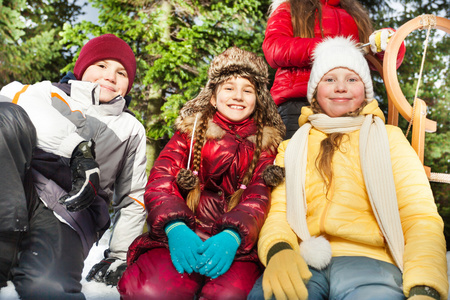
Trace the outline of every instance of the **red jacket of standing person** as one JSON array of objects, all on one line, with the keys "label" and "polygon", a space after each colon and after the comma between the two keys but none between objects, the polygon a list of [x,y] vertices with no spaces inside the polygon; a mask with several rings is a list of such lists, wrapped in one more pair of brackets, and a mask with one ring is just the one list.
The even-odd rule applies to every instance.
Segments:
[{"label": "red jacket of standing person", "polygon": [[[306,97],[307,86],[311,69],[311,55],[317,44],[323,40],[323,37],[332,36],[352,36],[354,40],[359,41],[358,27],[353,18],[341,7],[339,0],[331,1],[321,0],[322,6],[322,24],[323,32],[321,33],[319,22],[316,22],[314,33],[315,38],[308,38],[294,37],[289,0],[281,3],[273,12],[269,18],[262,47],[267,61],[272,68],[277,69],[274,82],[271,90],[271,94],[277,106],[293,98]],[[401,64],[406,49],[403,44],[399,51],[397,63],[397,67]],[[376,54],[381,60],[384,52]]]}]

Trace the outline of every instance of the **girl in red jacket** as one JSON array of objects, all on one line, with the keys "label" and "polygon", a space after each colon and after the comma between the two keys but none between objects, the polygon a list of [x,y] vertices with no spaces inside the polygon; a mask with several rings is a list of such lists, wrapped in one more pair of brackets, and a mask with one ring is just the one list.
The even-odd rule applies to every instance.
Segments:
[{"label": "girl in red jacket", "polygon": [[145,194],[145,203],[148,214],[148,232],[136,239],[130,247],[128,254],[128,268],[117,286],[123,299],[227,299],[245,299],[262,270],[256,251],[257,238],[269,208],[269,197],[270,189],[263,178],[263,172],[274,160],[277,146],[282,140],[285,128],[267,88],[268,70],[264,60],[253,53],[232,47],[212,60],[208,74],[209,80],[198,96],[184,105],[177,122],[177,131],[163,150],[151,170]]},{"label": "girl in red jacket", "polygon": [[[371,49],[380,59],[386,46],[389,35],[393,33],[393,29],[385,29],[381,31],[376,31],[371,35],[373,31],[369,15],[359,2],[355,0],[273,0],[269,13],[270,15],[265,34],[265,39],[262,47],[267,61],[271,67],[277,69],[271,93],[287,129],[286,138],[290,138],[298,128],[298,119],[302,106],[309,105],[306,96],[306,91],[311,69],[311,54],[318,43],[322,41],[324,37],[335,36],[350,36],[358,42],[367,43],[370,35]],[[405,49],[403,45],[399,52],[398,67],[403,59]]]}]

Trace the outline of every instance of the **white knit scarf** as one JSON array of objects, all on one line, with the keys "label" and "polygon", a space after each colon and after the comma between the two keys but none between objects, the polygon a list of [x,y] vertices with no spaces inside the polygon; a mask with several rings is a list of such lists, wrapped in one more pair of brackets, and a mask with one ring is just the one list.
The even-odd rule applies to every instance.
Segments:
[{"label": "white knit scarf", "polygon": [[[312,239],[307,226],[306,217],[307,209],[305,188],[308,141],[309,131],[313,127],[327,134],[335,132],[348,133],[360,129],[360,158],[362,171],[367,191],[374,214],[392,255],[398,267],[403,271],[404,238],[400,220],[391,162],[387,132],[383,121],[378,117],[371,114],[365,116],[332,118],[324,114],[313,114],[308,117],[309,122],[303,125],[294,135],[288,144],[285,155],[287,210],[287,220],[294,232],[304,242]],[[307,263],[312,266],[321,269],[328,265],[331,255],[323,261],[317,262],[317,258],[311,257],[320,253],[320,249],[307,249],[305,252],[300,244],[302,255]]]}]

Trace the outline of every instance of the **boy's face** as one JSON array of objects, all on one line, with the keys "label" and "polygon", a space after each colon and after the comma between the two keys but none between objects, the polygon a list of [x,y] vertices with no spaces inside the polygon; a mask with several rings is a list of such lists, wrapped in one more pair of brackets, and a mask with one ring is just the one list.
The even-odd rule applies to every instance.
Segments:
[{"label": "boy's face", "polygon": [[120,62],[113,60],[106,59],[106,60],[97,61],[97,62],[89,66],[84,73],[81,80],[83,81],[87,81],[99,84],[100,88],[100,103],[107,103],[118,95],[125,96],[127,91],[129,82],[128,75],[124,67]]},{"label": "boy's face", "polygon": [[351,112],[355,111],[363,104],[365,97],[365,86],[358,74],[346,68],[336,68],[325,74],[320,81],[317,88],[317,95],[316,95],[318,103],[324,112],[331,117],[339,117]]},{"label": "boy's face", "polygon": [[256,103],[256,91],[254,86],[248,79],[240,77],[233,77],[218,86],[215,96],[211,98],[210,103],[214,106],[216,106],[219,113],[231,121],[238,122],[245,120],[253,113]]}]

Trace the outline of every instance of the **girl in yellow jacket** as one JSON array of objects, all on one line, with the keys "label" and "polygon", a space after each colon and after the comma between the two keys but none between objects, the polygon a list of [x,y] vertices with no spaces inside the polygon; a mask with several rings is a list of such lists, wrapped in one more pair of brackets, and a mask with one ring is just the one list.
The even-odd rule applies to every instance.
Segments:
[{"label": "girl in yellow jacket", "polygon": [[303,108],[299,121],[300,128],[291,139],[280,144],[276,164],[285,168],[286,180],[273,190],[270,212],[260,234],[258,245],[259,258],[267,268],[249,295],[249,299],[350,299],[428,299],[447,299],[448,289],[445,239],[443,233],[443,222],[437,211],[431,190],[421,162],[399,128],[384,124],[384,117],[373,94],[372,82],[368,65],[356,43],[349,38],[338,37],[327,39],[317,46],[307,93],[311,106]]}]

